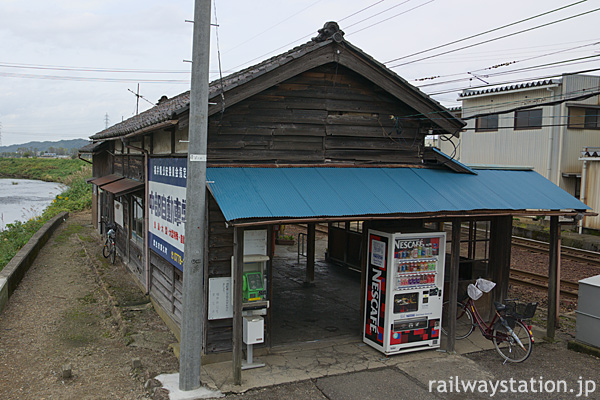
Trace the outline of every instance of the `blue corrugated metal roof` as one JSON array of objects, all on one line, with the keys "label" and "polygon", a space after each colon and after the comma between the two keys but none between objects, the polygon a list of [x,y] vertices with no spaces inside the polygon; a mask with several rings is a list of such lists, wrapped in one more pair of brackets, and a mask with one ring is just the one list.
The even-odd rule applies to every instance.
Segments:
[{"label": "blue corrugated metal roof", "polygon": [[249,218],[273,218],[330,217],[452,211],[496,210],[586,210],[587,206],[534,171],[496,170],[479,170],[477,175],[456,173],[445,169],[400,168],[207,168],[207,177],[211,191],[228,221]]},{"label": "blue corrugated metal roof", "polygon": [[456,165],[463,169],[467,172],[473,174],[477,174],[477,172],[472,169],[468,166],[451,157],[435,147],[432,147],[431,150],[435,153],[446,159],[448,163],[451,163]]}]

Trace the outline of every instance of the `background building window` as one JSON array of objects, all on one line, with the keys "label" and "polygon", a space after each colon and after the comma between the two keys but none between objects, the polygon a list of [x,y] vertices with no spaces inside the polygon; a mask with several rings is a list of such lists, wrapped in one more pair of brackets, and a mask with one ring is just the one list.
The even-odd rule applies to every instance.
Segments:
[{"label": "background building window", "polygon": [[142,204],[142,198],[137,196],[132,196],[132,214],[131,235],[132,239],[139,243],[143,243],[144,237],[144,210]]},{"label": "background building window", "polygon": [[600,108],[584,107],[574,106],[569,107],[569,112],[568,127],[571,129],[600,129]]},{"label": "background building window", "polygon": [[542,127],[542,109],[534,109],[528,110],[515,111],[515,118],[514,129],[538,129]]},{"label": "background building window", "polygon": [[497,131],[498,129],[498,114],[488,115],[476,118],[476,132]]},{"label": "background building window", "polygon": [[600,109],[592,109],[588,108],[586,109],[585,110],[585,118],[584,125],[586,129],[600,129],[600,120],[599,116],[600,112]]}]

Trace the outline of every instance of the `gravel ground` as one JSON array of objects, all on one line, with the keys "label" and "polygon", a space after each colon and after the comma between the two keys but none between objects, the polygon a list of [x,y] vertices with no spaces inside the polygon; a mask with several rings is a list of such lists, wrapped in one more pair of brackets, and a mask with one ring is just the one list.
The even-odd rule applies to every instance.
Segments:
[{"label": "gravel ground", "polygon": [[[176,341],[150,305],[149,300],[135,284],[123,264],[110,265],[101,255],[102,241],[90,224],[91,216],[89,212],[74,214],[54,233],[9,301],[8,306],[0,316],[0,399],[152,399],[152,390],[145,390],[144,385],[148,379],[160,373],[169,373],[177,370],[178,363],[168,345]],[[71,364],[73,377],[66,379],[62,377],[63,365]],[[133,367],[133,359],[139,359],[142,365],[137,368]]]},{"label": "gravel ground", "polygon": [[[511,256],[511,265],[516,268],[541,274],[548,275],[548,256],[549,255],[513,246]],[[561,279],[569,280],[576,282],[584,278],[600,274],[600,266],[598,265],[566,259],[561,259]],[[509,296],[528,300],[526,301],[537,301],[540,307],[547,308],[547,291],[543,289],[533,288],[515,284],[511,284],[509,292]],[[572,297],[565,296],[561,296],[561,312],[567,314],[572,313],[577,307],[577,299]]]}]

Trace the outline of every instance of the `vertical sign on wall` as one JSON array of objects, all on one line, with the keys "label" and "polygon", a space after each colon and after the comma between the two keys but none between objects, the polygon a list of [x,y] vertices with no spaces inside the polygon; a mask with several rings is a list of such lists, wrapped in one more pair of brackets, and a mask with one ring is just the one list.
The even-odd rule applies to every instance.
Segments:
[{"label": "vertical sign on wall", "polygon": [[386,302],[386,283],[387,267],[388,239],[385,237],[369,234],[369,256],[367,262],[368,269],[367,274],[364,338],[369,340],[374,344],[382,347],[384,338],[384,322]]},{"label": "vertical sign on wall", "polygon": [[148,201],[149,207],[149,244],[150,248],[180,270],[182,270],[184,256],[186,195],[187,165],[187,158],[150,158],[149,163],[149,197]]}]

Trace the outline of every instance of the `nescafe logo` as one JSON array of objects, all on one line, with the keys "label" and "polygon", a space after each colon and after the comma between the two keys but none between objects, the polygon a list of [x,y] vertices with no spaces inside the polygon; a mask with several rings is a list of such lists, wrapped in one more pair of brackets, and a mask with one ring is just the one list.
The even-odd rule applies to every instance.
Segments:
[{"label": "nescafe logo", "polygon": [[399,250],[406,249],[412,249],[420,246],[424,246],[424,244],[423,239],[416,239],[418,240],[403,241],[399,241],[397,242],[397,246]]}]

